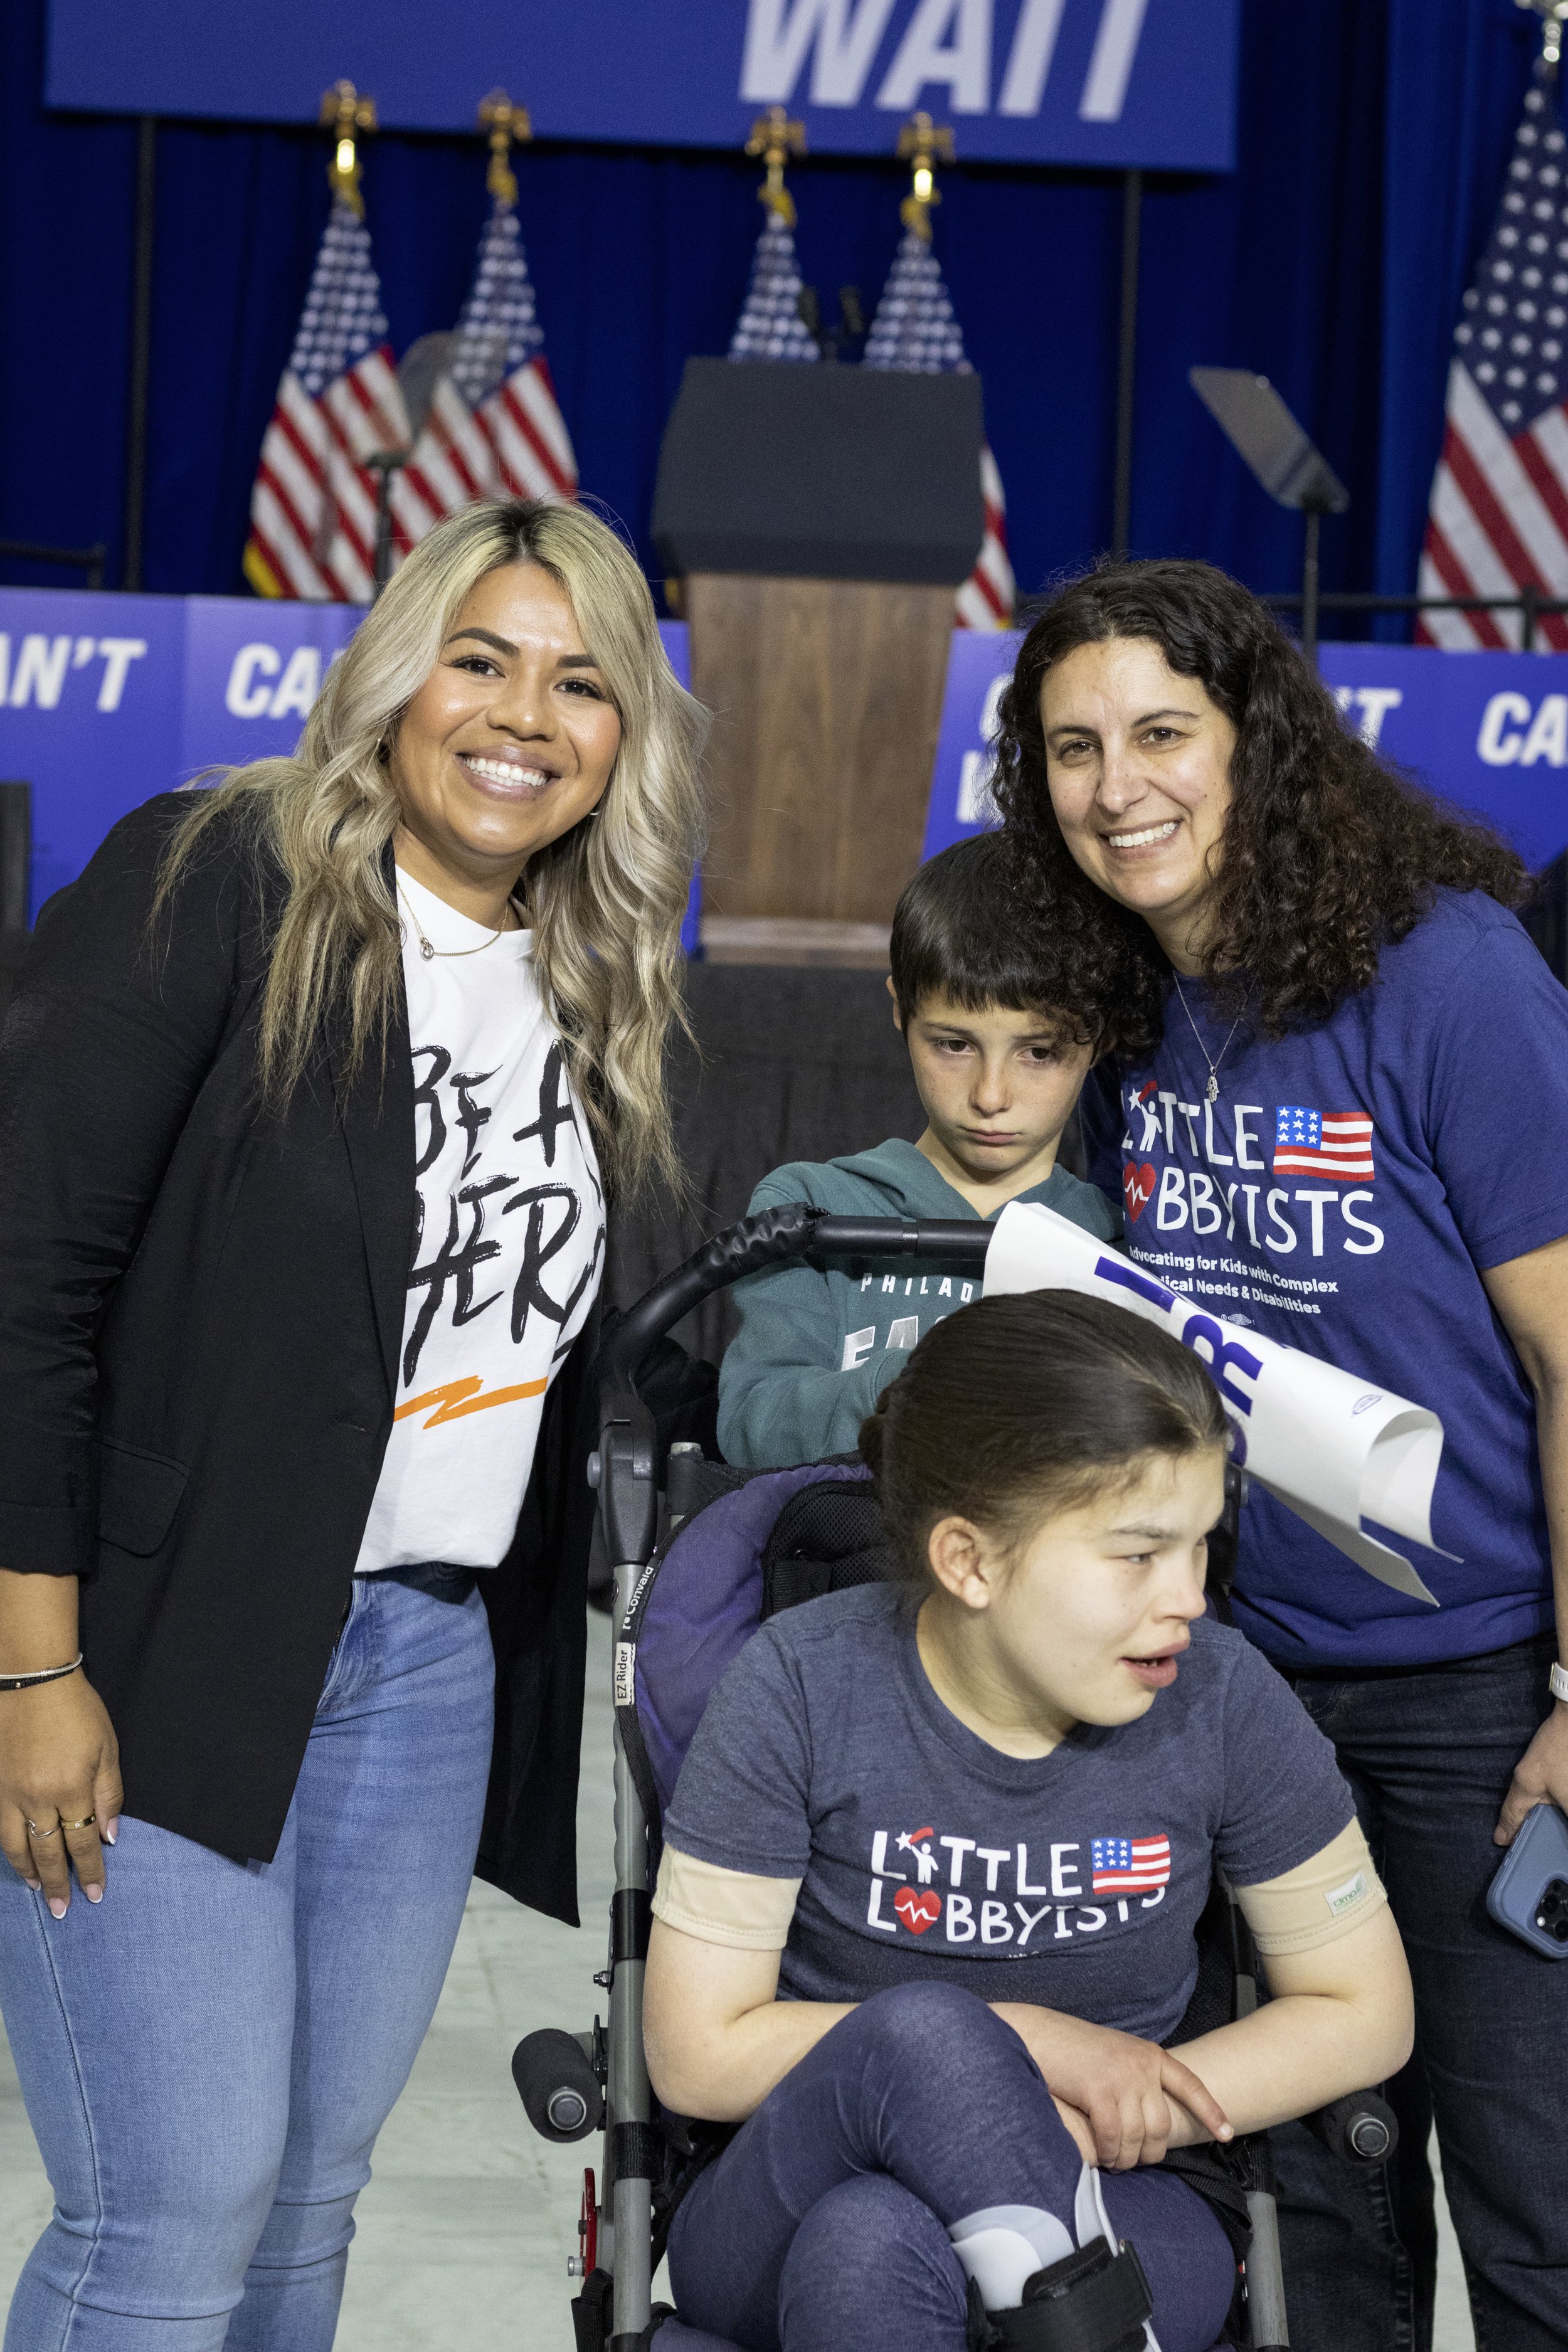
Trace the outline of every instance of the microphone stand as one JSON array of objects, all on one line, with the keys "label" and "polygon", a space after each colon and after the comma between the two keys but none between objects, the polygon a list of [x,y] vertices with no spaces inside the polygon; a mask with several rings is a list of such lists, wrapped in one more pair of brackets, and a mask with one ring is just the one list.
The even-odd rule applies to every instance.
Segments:
[{"label": "microphone stand", "polygon": [[373,571],[373,602],[377,599],[393,573],[393,535],[390,499],[393,478],[409,461],[411,451],[374,451],[363,462],[376,477],[376,521]]}]

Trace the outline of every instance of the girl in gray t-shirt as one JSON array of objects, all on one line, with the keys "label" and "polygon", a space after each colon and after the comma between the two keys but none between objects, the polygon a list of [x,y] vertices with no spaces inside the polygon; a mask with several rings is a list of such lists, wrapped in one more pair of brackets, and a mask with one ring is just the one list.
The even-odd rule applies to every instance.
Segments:
[{"label": "girl in gray t-shirt", "polygon": [[[1048,1291],[978,1302],[934,1328],[861,1431],[904,1583],[855,1590],[788,1612],[754,1636],[721,1681],[690,1748],[667,1820],[647,1984],[647,2041],[656,2090],[671,2109],[742,2126],[679,2205],[668,2251],[684,2323],[762,2352],[962,2347],[978,2305],[1005,2345],[1045,2344],[1063,2295],[1096,2340],[1084,2352],[1208,2352],[1233,2295],[1235,2253],[1207,2202],[1159,2162],[1167,2150],[1266,2126],[1386,2076],[1409,2050],[1409,1983],[1400,1946],[1331,1752],[1286,1685],[1240,1636],[1205,1616],[1205,1536],[1221,1511],[1226,1427],[1218,1396],[1198,1360],[1118,1307]],[[1272,1998],[1255,2016],[1173,2048],[1197,1975],[1194,1929],[1216,1867],[1230,1880],[1266,1956]]]}]

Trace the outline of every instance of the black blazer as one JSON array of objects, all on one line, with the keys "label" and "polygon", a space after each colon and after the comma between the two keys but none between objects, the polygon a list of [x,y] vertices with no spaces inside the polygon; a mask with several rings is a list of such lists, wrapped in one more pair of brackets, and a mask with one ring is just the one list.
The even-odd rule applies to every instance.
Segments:
[{"label": "black blazer", "polygon": [[[343,1612],[391,1423],[413,1235],[415,1134],[412,1064],[402,994],[386,1049],[346,1091],[341,1038],[330,1024],[281,1119],[260,1109],[255,1041],[270,922],[281,904],[282,875],[226,821],[213,828],[151,936],[154,873],[184,796],[155,798],[116,826],[82,876],[44,908],[0,1043],[0,1567],[81,1577],[82,1648],[120,1737],[128,1811],[238,1859],[274,1854]],[[575,1924],[574,1813],[584,1681],[592,1327],[553,1382],[517,1533],[505,1562],[482,1579],[497,1658],[497,1740],[480,1853],[481,1874],[532,1906]]]}]

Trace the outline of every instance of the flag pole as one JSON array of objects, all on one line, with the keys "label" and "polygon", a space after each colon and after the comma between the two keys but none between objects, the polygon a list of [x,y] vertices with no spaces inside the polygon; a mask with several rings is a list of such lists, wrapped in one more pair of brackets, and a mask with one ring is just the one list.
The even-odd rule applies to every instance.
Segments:
[{"label": "flag pole", "polygon": [[790,118],[784,106],[775,103],[755,120],[743,151],[747,155],[765,161],[766,175],[757,198],[792,231],[796,224],[795,206],[784,181],[784,165],[790,158],[806,153],[806,138],[804,122]]},{"label": "flag pole", "polygon": [[898,158],[910,163],[911,170],[911,191],[900,206],[902,224],[928,245],[933,240],[930,211],[942,200],[935,184],[934,163],[938,159],[952,164],[956,159],[952,127],[936,127],[930,114],[920,110],[900,129],[897,150]]},{"label": "flag pole", "polygon": [[513,140],[523,142],[532,140],[531,120],[526,105],[513,103],[505,89],[498,87],[490,91],[478,108],[478,129],[488,135],[490,154],[487,175],[487,189],[493,199],[515,206],[518,195],[518,184],[510,164],[510,151]]},{"label": "flag pole", "polygon": [[1136,169],[1126,172],[1123,182],[1121,266],[1111,555],[1123,562],[1130,552],[1135,396],[1136,337],[1139,297],[1141,226],[1143,187],[1143,173]]},{"label": "flag pole", "polygon": [[[333,153],[327,175],[334,202],[342,202],[362,220],[365,206],[361,190],[363,172],[358,154],[358,135],[379,128],[375,100],[358,93],[353,82],[342,78],[322,95],[319,121],[333,133]],[[410,449],[373,451],[363,462],[375,478],[375,529],[372,563],[372,602],[378,598],[392,575],[394,546],[391,499],[394,478],[409,460]]]},{"label": "flag pole", "polygon": [[322,95],[319,118],[321,126],[333,131],[333,156],[327,173],[333,198],[345,204],[360,219],[363,217],[364,206],[360,186],[362,169],[358,156],[357,135],[378,128],[375,102],[372,98],[359,95],[351,80],[340,79]]},{"label": "flag pole", "polygon": [[1564,26],[1568,21],[1568,0],[1515,0],[1515,5],[1538,16],[1542,21],[1542,61],[1555,72],[1560,63],[1564,36]]},{"label": "flag pole", "polygon": [[126,478],[121,589],[135,593],[142,588],[157,152],[157,118],[143,114],[138,126],[132,321],[127,413]]}]

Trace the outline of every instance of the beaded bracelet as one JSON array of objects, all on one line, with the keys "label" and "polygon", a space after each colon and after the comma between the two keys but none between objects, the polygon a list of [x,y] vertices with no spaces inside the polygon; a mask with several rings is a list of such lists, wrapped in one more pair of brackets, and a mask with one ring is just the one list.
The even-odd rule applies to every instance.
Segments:
[{"label": "beaded bracelet", "polygon": [[62,1679],[72,1674],[83,1664],[83,1654],[79,1652],[68,1664],[16,1675],[0,1676],[0,1692],[10,1691]]}]

